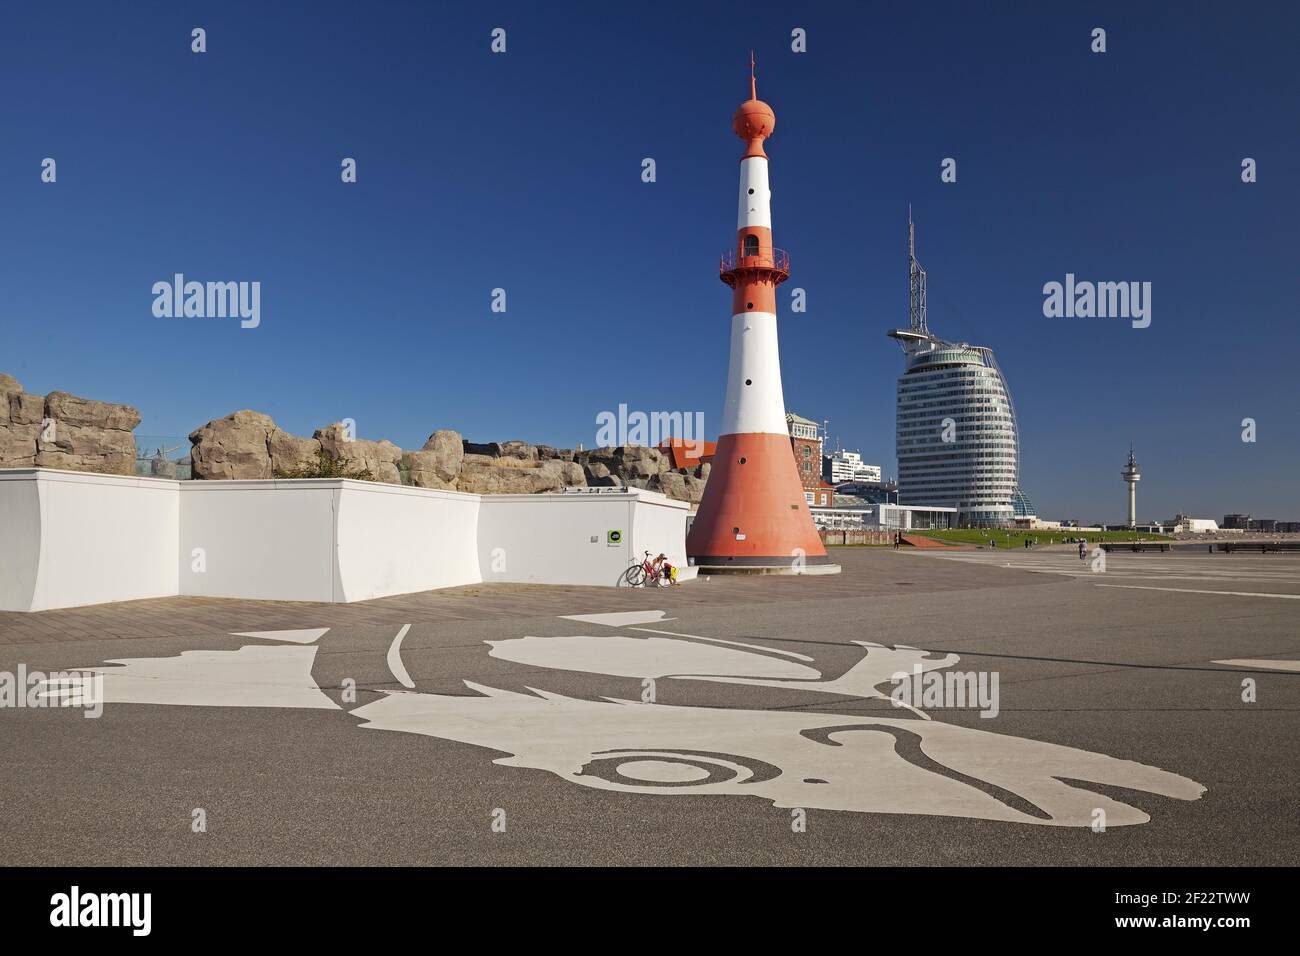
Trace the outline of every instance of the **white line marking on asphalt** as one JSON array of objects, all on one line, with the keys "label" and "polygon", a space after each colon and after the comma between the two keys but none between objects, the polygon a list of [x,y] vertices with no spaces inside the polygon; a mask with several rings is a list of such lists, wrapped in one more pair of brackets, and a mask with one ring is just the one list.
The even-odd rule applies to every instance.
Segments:
[{"label": "white line marking on asphalt", "polygon": [[690,674],[808,682],[822,679],[821,672],[804,664],[734,649],[661,637],[640,638],[623,635],[530,637],[485,642],[491,646],[491,657],[531,666],[636,678],[661,678]]},{"label": "white line marking on asphalt", "polygon": [[1267,660],[1245,659],[1214,660],[1212,663],[1261,669],[1300,672],[1300,661],[1294,660]]},{"label": "white line marking on asphalt", "polygon": [[313,643],[330,630],[327,628],[312,628],[308,629],[267,631],[255,632],[232,632],[232,636],[241,636],[276,641],[283,641],[301,644],[308,644]]},{"label": "white line marking on asphalt", "polygon": [[339,709],[338,705],[320,690],[311,673],[318,647],[283,645],[247,645],[236,651],[191,650],[174,657],[111,659],[103,666],[74,669],[104,675],[103,700],[105,704],[129,703],[186,706]]},{"label": "white line marking on asphalt", "polygon": [[636,624],[662,623],[676,618],[665,618],[665,611],[661,610],[600,613],[594,614],[561,616],[562,619],[577,621],[583,623],[591,623],[604,625],[612,627],[619,627]]},{"label": "white line marking on asphalt", "polygon": [[645,632],[712,642],[731,645],[785,656],[804,661],[813,661],[814,658],[800,653],[759,645],[721,639],[639,627],[632,627],[631,629]]},{"label": "white line marking on asphalt", "polygon": [[1300,594],[1290,594],[1263,592],[1246,592],[1211,590],[1144,586],[1099,584],[1098,587],[1162,591],[1184,593],[1192,593],[1214,595],[1273,598],[1300,600]]},{"label": "white line marking on asphalt", "polygon": [[408,624],[403,626],[394,639],[388,651],[387,658],[387,664],[394,677],[406,688],[413,689],[415,686],[400,657],[400,645],[412,625]]}]

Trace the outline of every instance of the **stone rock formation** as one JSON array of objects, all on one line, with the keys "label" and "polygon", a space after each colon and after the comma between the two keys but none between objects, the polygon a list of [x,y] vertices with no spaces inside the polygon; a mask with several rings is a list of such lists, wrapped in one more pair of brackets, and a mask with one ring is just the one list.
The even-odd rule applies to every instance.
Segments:
[{"label": "stone rock formation", "polygon": [[140,420],[139,412],[131,406],[88,400],[58,390],[45,396],[26,393],[12,376],[0,374],[0,467],[40,467],[128,475],[133,474],[136,454],[133,431]]},{"label": "stone rock formation", "polygon": [[670,460],[657,449],[640,446],[621,446],[617,447],[602,447],[575,453],[575,460],[584,467],[590,484],[608,484],[608,477],[619,478],[619,483],[634,487],[649,488],[651,480],[663,472],[670,470]]},{"label": "stone rock formation", "polygon": [[465,456],[464,444],[459,433],[451,430],[438,430],[430,436],[420,451],[404,453],[403,463],[409,472],[411,483],[419,487],[453,490]]},{"label": "stone rock formation", "polygon": [[545,445],[536,445],[537,457],[543,460],[562,460],[572,462],[575,460],[575,452],[570,449],[560,449]]},{"label": "stone rock formation", "polygon": [[349,440],[345,426],[341,423],[334,423],[323,429],[317,429],[312,437],[320,442],[322,452],[327,459],[349,472],[369,472],[372,480],[390,483],[401,483],[399,467],[402,460],[402,449],[388,440],[372,441],[353,438]]},{"label": "stone rock formation", "polygon": [[21,384],[11,376],[0,373],[0,467],[16,468],[21,467],[34,467],[37,453],[37,442],[41,429],[40,425],[41,415],[37,416],[35,423],[30,422],[31,415],[29,399],[37,399],[43,413],[43,400],[38,396],[28,396],[23,393]]},{"label": "stone rock formation", "polygon": [[275,427],[267,436],[267,449],[270,457],[272,474],[288,474],[311,470],[318,465],[322,451],[321,442],[314,438],[306,438],[290,434]]},{"label": "stone rock formation", "polygon": [[276,477],[317,476],[324,462],[330,470],[344,475],[368,472],[372,480],[400,483],[398,465],[402,456],[401,450],[390,441],[347,440],[345,427],[338,423],[316,431],[311,439],[284,432],[268,415],[250,410],[242,410],[209,422],[190,434],[193,477],[197,479],[266,479]]},{"label": "stone rock formation", "polygon": [[505,457],[496,458],[475,454],[465,454],[456,483],[457,490],[481,494],[528,494],[563,490],[565,486],[561,462]]},{"label": "stone rock formation", "polygon": [[269,416],[252,410],[242,410],[212,421],[190,433],[192,474],[195,479],[268,479],[273,477],[271,456],[268,445],[270,433],[279,429]]},{"label": "stone rock formation", "polygon": [[679,469],[662,472],[648,479],[629,479],[628,483],[635,487],[644,487],[650,490],[659,492],[671,498],[698,504],[702,499],[705,481],[685,469]]},{"label": "stone rock formation", "polygon": [[[711,466],[674,469],[669,458],[656,449],[638,446],[605,447],[577,451],[515,440],[483,443],[468,442],[455,430],[435,430],[420,450],[404,452],[390,441],[349,440],[341,422],[316,431],[311,439],[284,432],[267,414],[245,409],[207,423],[190,434],[192,475],[196,479],[267,479],[275,477],[367,474],[371,480],[485,494],[554,492],[576,487],[633,487],[657,491],[677,500],[699,503]],[[42,396],[25,393],[16,378],[0,373],[0,467],[48,467],[132,475],[137,455],[132,432],[141,419],[137,410],[128,406],[89,400],[58,391]],[[154,474],[165,476],[170,462],[154,462]]]}]

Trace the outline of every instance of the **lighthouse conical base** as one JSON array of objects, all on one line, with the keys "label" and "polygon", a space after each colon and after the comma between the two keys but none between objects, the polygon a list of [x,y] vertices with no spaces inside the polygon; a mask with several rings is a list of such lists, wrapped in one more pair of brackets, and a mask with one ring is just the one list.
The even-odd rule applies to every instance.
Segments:
[{"label": "lighthouse conical base", "polygon": [[691,563],[705,571],[748,573],[834,573],[840,569],[831,563],[814,525],[795,466],[789,439],[786,435],[764,432],[724,435],[719,440],[700,507],[687,538],[687,553]]}]

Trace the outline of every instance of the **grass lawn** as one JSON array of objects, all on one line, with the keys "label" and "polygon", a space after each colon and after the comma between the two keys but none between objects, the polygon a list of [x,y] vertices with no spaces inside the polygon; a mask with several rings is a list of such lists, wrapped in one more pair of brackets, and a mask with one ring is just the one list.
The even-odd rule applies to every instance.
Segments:
[{"label": "grass lawn", "polygon": [[1013,531],[998,529],[956,529],[939,531],[912,531],[906,533],[954,543],[986,545],[991,537],[999,547],[1007,546],[1022,547],[1025,539],[1030,538],[1034,544],[1062,543],[1065,539],[1083,537],[1089,542],[1122,541],[1154,541],[1169,540],[1166,536],[1134,533],[1126,531],[1082,532],[1072,529]]}]

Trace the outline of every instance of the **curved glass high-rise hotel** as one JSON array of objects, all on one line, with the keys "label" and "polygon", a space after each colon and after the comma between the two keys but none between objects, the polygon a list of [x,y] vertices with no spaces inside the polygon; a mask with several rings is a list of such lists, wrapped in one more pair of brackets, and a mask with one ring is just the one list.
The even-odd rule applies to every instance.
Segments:
[{"label": "curved glass high-rise hotel", "polygon": [[911,328],[887,333],[902,344],[907,368],[898,381],[896,437],[899,501],[901,505],[930,505],[956,508],[961,525],[984,527],[1009,526],[1028,506],[1028,499],[1019,488],[1019,457],[1017,420],[1007,383],[990,349],[941,339],[929,332],[926,318],[925,275],[914,255],[914,230],[909,220],[909,267],[911,283]]}]

